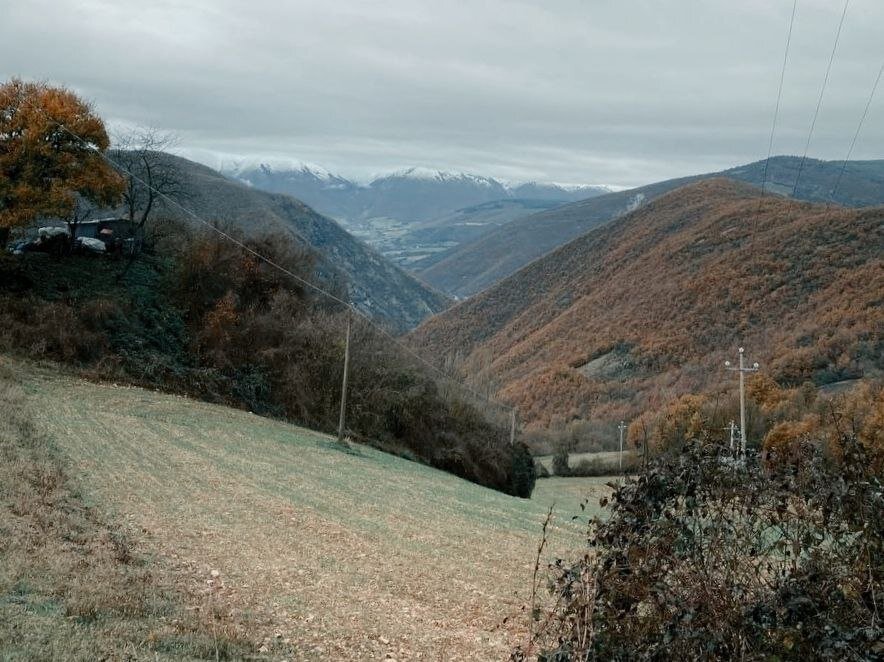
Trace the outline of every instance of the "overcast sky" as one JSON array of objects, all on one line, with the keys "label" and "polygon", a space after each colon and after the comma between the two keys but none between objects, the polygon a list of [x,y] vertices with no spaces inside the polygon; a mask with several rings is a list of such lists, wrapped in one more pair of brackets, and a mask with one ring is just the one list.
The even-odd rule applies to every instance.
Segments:
[{"label": "overcast sky", "polygon": [[[507,179],[633,185],[736,165],[766,156],[792,0],[391,0],[186,0],[0,0],[0,75],[62,82],[91,100],[109,123],[152,125],[178,134],[183,149],[208,161],[215,154],[288,157],[318,163],[337,173],[364,179],[374,173],[412,165],[473,172]],[[843,159],[884,56],[884,0],[851,0],[810,151],[813,157]],[[844,0],[799,0],[774,153],[802,154]],[[853,157],[884,158],[884,86],[882,82]]]}]

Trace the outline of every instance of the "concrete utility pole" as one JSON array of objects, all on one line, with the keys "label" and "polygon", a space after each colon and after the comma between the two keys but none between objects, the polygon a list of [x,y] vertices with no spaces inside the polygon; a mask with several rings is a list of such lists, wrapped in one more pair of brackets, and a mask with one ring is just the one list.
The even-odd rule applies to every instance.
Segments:
[{"label": "concrete utility pole", "polygon": [[514,445],[516,429],[516,407],[511,410],[511,418],[510,439],[510,443],[512,447]]},{"label": "concrete utility pole", "polygon": [[733,367],[730,361],[725,361],[725,367],[729,370],[739,372],[740,406],[740,428],[741,456],[745,461],[747,441],[746,432],[745,393],[745,374],[758,371],[760,365],[756,362],[750,367],[745,367],[744,360],[744,348],[739,346],[739,367]]},{"label": "concrete utility pole", "polygon": [[730,442],[729,447],[732,456],[734,451],[735,432],[736,426],[735,422],[732,419],[727,427],[721,428],[725,431],[729,431],[730,435]]},{"label": "concrete utility pole", "polygon": [[623,472],[623,438],[624,432],[627,428],[624,421],[621,421],[618,427],[619,433],[619,467],[621,476]]},{"label": "concrete utility pole", "polygon": [[351,316],[348,313],[346,332],[345,351],[343,377],[342,386],[340,411],[338,431],[338,442],[343,443],[344,439],[345,420],[347,395],[349,364],[350,346]]}]

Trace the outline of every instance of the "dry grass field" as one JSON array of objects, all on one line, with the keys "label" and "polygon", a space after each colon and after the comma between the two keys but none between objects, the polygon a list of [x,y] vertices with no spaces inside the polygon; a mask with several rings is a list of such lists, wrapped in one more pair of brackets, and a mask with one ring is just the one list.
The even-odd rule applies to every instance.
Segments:
[{"label": "dry grass field", "polygon": [[524,641],[527,621],[522,608],[529,601],[534,557],[547,507],[557,504],[546,560],[580,548],[583,526],[571,521],[584,497],[589,497],[588,513],[598,508],[598,497],[606,490],[603,479],[549,479],[539,481],[533,499],[523,500],[500,494],[430,468],[359,445],[341,450],[330,437],[244,412],[141,389],[91,383],[32,366],[15,367],[38,425],[61,449],[85,494],[102,512],[136,531],[147,554],[172,567],[186,594],[199,597],[189,609],[211,609],[247,632],[258,657],[272,659],[504,659],[512,646]]}]

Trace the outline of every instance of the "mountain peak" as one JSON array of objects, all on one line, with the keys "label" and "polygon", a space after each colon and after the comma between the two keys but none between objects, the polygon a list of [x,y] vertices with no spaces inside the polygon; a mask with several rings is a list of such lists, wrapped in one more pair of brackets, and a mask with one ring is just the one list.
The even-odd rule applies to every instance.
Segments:
[{"label": "mountain peak", "polygon": [[276,157],[256,156],[254,157],[237,157],[227,160],[223,160],[217,169],[225,174],[238,178],[256,170],[260,171],[266,174],[279,173],[297,173],[301,175],[310,176],[320,180],[341,179],[320,165],[286,157]]},{"label": "mountain peak", "polygon": [[487,187],[503,187],[501,183],[490,177],[462,172],[445,171],[421,166],[412,166],[387,173],[378,175],[373,178],[371,184],[392,179],[406,179],[443,182],[471,183]]}]

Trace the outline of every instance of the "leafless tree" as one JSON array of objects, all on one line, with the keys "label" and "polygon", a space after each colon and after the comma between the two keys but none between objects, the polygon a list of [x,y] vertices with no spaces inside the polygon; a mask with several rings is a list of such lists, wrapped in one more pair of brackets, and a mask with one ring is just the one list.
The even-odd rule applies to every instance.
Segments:
[{"label": "leafless tree", "polygon": [[122,168],[126,183],[123,199],[123,206],[130,221],[137,224],[139,229],[143,229],[150,216],[170,200],[182,203],[188,196],[185,175],[168,152],[177,145],[177,137],[153,128],[139,128],[116,137],[114,159]]}]

